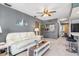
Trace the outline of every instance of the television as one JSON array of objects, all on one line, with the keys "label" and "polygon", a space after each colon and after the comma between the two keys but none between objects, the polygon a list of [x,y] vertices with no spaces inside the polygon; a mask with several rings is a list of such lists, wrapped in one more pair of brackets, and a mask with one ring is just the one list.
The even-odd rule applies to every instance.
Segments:
[{"label": "television", "polygon": [[71,32],[79,32],[79,23],[75,23],[77,24],[71,24]]}]

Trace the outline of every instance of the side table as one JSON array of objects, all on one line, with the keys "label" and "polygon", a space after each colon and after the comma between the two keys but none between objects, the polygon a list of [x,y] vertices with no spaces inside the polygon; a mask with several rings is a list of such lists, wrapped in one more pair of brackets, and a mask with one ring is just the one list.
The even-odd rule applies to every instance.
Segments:
[{"label": "side table", "polygon": [[3,42],[1,42],[0,45],[0,51],[3,52],[3,51],[7,53],[6,48],[7,50],[7,45]]}]

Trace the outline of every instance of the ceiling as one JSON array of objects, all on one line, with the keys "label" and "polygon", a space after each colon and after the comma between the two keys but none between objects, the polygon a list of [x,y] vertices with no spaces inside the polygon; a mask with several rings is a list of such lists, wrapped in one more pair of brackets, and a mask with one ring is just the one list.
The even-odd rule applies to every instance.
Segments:
[{"label": "ceiling", "polygon": [[[38,19],[43,20],[56,19],[56,18],[60,19],[63,18],[67,18],[69,15],[71,7],[71,3],[8,3],[13,6],[10,8],[12,8],[22,12],[34,17],[35,15]],[[57,12],[55,13],[51,16],[43,17],[39,16],[41,15],[36,13],[39,12],[41,12],[43,8],[44,8],[47,7],[50,11],[55,10]]]},{"label": "ceiling", "polygon": [[72,13],[70,18],[73,19],[79,19],[79,7],[76,7],[72,9]]}]

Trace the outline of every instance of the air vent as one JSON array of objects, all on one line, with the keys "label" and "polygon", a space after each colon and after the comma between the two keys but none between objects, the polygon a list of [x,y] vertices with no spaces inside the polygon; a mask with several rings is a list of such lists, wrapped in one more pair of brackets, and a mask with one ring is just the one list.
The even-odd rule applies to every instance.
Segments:
[{"label": "air vent", "polygon": [[3,4],[9,7],[11,7],[11,5],[7,3],[5,3]]}]

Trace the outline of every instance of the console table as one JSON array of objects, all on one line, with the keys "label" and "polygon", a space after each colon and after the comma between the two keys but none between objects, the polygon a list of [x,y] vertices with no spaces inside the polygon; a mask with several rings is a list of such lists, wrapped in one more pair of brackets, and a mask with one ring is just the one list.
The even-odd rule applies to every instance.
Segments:
[{"label": "console table", "polygon": [[7,46],[5,42],[1,42],[0,45],[0,55],[2,54],[2,50],[4,54],[4,51],[7,55],[7,50],[6,52]]}]

